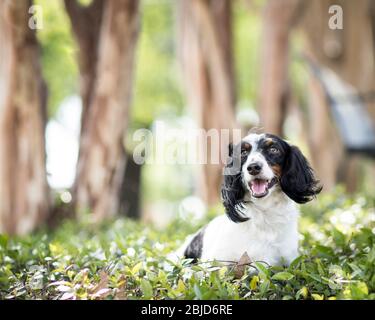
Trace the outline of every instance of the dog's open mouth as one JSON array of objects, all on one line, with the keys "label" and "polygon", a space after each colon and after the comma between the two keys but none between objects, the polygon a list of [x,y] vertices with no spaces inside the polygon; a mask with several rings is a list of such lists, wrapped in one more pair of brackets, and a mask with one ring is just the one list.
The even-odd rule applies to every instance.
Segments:
[{"label": "dog's open mouth", "polygon": [[257,198],[261,198],[267,195],[269,191],[269,189],[273,187],[276,183],[278,178],[274,178],[270,180],[262,179],[256,179],[252,180],[249,184],[251,192],[253,197]]}]

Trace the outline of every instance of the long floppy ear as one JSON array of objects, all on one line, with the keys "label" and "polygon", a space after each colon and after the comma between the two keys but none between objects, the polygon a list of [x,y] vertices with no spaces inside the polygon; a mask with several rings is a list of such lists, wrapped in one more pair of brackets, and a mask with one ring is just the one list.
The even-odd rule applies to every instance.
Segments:
[{"label": "long floppy ear", "polygon": [[312,200],[322,190],[322,186],[319,185],[319,181],[315,179],[313,170],[307,160],[299,149],[294,146],[290,146],[289,154],[287,156],[286,162],[284,166],[280,182],[282,190],[293,200],[298,203],[305,203]]},{"label": "long floppy ear", "polygon": [[241,170],[241,163],[240,152],[234,149],[231,143],[229,146],[229,155],[226,166],[224,170],[224,179],[221,190],[221,194],[224,207],[228,216],[232,221],[237,223],[246,221],[249,219],[243,216],[242,211],[244,207],[243,201],[245,193],[245,190],[242,183]]}]

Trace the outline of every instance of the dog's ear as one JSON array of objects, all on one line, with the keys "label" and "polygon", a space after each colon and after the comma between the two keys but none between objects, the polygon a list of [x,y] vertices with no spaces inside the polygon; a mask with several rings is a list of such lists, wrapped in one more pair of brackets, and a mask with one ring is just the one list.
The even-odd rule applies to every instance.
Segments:
[{"label": "dog's ear", "polygon": [[280,181],[281,189],[293,200],[298,203],[305,203],[312,200],[317,194],[321,192],[322,188],[318,180],[315,179],[313,170],[307,160],[299,149],[294,146],[290,146],[290,147],[282,173]]},{"label": "dog's ear", "polygon": [[245,209],[243,202],[245,194],[245,190],[242,183],[241,168],[241,159],[240,150],[236,150],[233,144],[229,144],[229,154],[226,166],[224,170],[224,179],[221,190],[222,201],[225,208],[226,213],[231,220],[236,223],[241,222],[247,221],[249,219],[244,216],[242,211]]}]

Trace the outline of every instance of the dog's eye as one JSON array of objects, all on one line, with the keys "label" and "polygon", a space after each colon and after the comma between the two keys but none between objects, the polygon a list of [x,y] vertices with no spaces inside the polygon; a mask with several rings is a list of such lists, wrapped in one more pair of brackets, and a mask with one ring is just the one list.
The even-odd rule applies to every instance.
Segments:
[{"label": "dog's eye", "polygon": [[241,151],[241,155],[244,156],[248,154],[248,151],[246,149],[242,149]]},{"label": "dog's eye", "polygon": [[270,153],[274,154],[278,154],[280,152],[279,149],[278,149],[275,147],[271,147],[269,150]]}]

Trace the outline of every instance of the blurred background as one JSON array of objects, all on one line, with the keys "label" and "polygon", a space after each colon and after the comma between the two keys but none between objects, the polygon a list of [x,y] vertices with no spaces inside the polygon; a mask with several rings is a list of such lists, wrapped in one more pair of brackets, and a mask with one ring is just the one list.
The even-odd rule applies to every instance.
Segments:
[{"label": "blurred background", "polygon": [[[274,133],[299,146],[307,156],[324,186],[324,192],[330,192],[340,184],[346,193],[375,192],[375,0],[369,0],[124,0],[112,1],[90,0],[0,0],[0,232],[15,234],[28,233],[43,225],[55,225],[65,218],[87,215],[98,221],[115,216],[125,216],[149,222],[161,228],[176,216],[203,216],[210,210],[222,210],[220,203],[221,165],[177,164],[135,164],[132,154],[137,145],[134,136],[138,129],[146,128],[155,134],[157,126],[186,131],[196,128],[209,129],[241,129],[244,136],[250,130]],[[176,136],[174,141],[164,140],[164,144],[177,143],[178,148],[186,148],[188,143],[184,137]],[[159,147],[154,153],[163,152]]]}]

